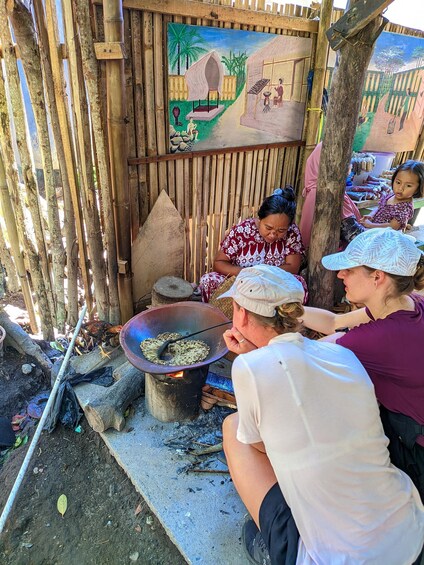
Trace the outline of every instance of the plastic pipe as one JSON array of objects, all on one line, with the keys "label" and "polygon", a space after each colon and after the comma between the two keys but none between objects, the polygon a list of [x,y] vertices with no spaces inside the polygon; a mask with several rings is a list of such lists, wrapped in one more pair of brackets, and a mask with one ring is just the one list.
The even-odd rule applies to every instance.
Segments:
[{"label": "plastic pipe", "polygon": [[70,343],[68,347],[60,369],[49,397],[38,425],[14,484],[7,500],[6,504],[0,517],[0,534],[2,533],[7,519],[11,510],[20,487],[41,434],[46,420],[54,400],[61,380],[70,358],[76,338],[79,332],[87,309],[85,304],[81,311],[79,319]]}]

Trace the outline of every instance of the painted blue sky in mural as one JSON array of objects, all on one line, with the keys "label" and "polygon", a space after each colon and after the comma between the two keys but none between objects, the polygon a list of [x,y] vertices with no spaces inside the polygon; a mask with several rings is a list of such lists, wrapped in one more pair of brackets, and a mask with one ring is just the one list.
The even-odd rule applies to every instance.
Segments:
[{"label": "painted blue sky in mural", "polygon": [[372,66],[376,55],[381,52],[391,48],[399,48],[403,51],[402,58],[406,64],[413,62],[413,54],[415,49],[420,48],[424,49],[424,43],[423,38],[398,34],[391,32],[383,32],[377,40],[371,63]]},{"label": "painted blue sky in mural", "polygon": [[[200,45],[207,51],[215,50],[221,58],[223,56],[228,56],[230,51],[237,53],[244,52],[249,56],[272,40],[275,36],[271,34],[221,28],[198,26],[187,26],[188,28],[195,29],[203,41]],[[168,24],[168,42],[170,39],[169,25],[180,26],[185,24],[177,24]],[[170,72],[175,71],[175,67],[169,67]],[[199,58],[205,53],[201,53],[198,58]]]}]

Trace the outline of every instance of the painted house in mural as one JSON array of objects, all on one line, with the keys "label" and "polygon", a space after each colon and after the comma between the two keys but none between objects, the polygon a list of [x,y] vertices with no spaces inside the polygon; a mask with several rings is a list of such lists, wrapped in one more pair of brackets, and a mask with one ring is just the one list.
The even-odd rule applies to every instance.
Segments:
[{"label": "painted house in mural", "polygon": [[[377,41],[364,83],[357,129],[354,141],[353,150],[358,151],[387,152],[392,153],[414,150],[422,126],[424,109],[424,42],[422,38],[383,32]],[[326,85],[329,89],[335,62],[334,54],[330,53],[326,78]]]},{"label": "painted house in mural", "polygon": [[266,45],[248,58],[246,84],[244,95],[244,111],[240,118],[240,124],[273,134],[282,141],[301,140],[307,92],[307,77],[310,67],[311,39],[286,36],[277,36]]},{"label": "painted house in mural", "polygon": [[187,119],[204,120],[208,121],[213,119],[217,115],[224,110],[224,106],[219,104],[222,93],[222,89],[224,74],[224,68],[216,51],[211,51],[189,67],[185,74],[185,78],[188,89],[188,93],[187,100],[192,102],[192,109],[186,116]]}]

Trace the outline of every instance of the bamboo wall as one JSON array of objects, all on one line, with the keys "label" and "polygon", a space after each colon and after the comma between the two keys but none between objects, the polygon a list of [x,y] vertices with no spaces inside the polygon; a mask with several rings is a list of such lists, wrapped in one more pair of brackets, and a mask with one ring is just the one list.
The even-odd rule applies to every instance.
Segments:
[{"label": "bamboo wall", "polygon": [[[131,203],[135,205],[132,211],[132,233],[134,239],[162,189],[166,191],[186,223],[185,262],[185,275],[188,280],[198,281],[201,275],[212,266],[213,257],[226,230],[239,220],[254,215],[263,199],[277,187],[296,183],[297,174],[302,143],[252,147],[184,154],[167,155],[168,126],[167,100],[186,97],[186,87],[181,81],[182,77],[167,77],[167,22],[174,22],[310,37],[309,32],[295,32],[280,28],[269,28],[258,25],[247,25],[151,12],[133,8],[124,10],[125,25],[127,97],[129,123],[128,128]],[[306,17],[311,10],[287,5],[284,14]],[[236,7],[264,10],[264,2],[258,1],[256,6],[254,2],[235,2]],[[104,41],[101,34],[102,7],[97,5],[98,41]],[[234,80],[234,87],[224,85],[224,92],[230,91],[229,98],[233,98],[232,90],[235,86],[235,77],[224,77],[228,81]],[[278,14],[275,4],[270,12]]]}]

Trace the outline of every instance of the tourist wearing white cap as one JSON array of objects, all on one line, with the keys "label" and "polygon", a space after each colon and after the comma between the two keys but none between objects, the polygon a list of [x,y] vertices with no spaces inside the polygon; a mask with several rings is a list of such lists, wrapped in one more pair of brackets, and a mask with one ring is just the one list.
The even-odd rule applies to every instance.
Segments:
[{"label": "tourist wearing white cap", "polygon": [[309,340],[298,333],[298,318],[302,316],[303,287],[293,275],[273,266],[262,265],[242,270],[229,291],[221,297],[233,297],[233,328],[225,332],[224,337],[230,350],[240,354],[233,363],[232,375],[239,413],[226,417],[223,428],[225,453],[233,482],[251,517],[243,526],[243,544],[248,553],[250,562],[265,565],[341,565],[358,564],[410,565],[417,559],[424,541],[424,509],[417,491],[407,475],[391,465],[373,387],[367,373],[352,352],[336,344]]},{"label": "tourist wearing white cap", "polygon": [[[348,246],[345,251],[324,257],[321,262],[327,269],[339,271],[337,276],[344,282],[347,298],[350,302],[364,304],[364,308],[341,315],[315,308],[305,308],[304,325],[325,334],[333,334],[324,339],[333,341],[353,351],[367,371],[374,385],[381,409],[381,416],[385,432],[390,441],[389,447],[392,463],[410,475],[424,500],[424,381],[423,364],[424,342],[424,298],[412,291],[424,289],[424,257],[411,238],[391,229],[375,228],[358,235]],[[346,333],[336,332],[340,328],[353,328]]]}]

